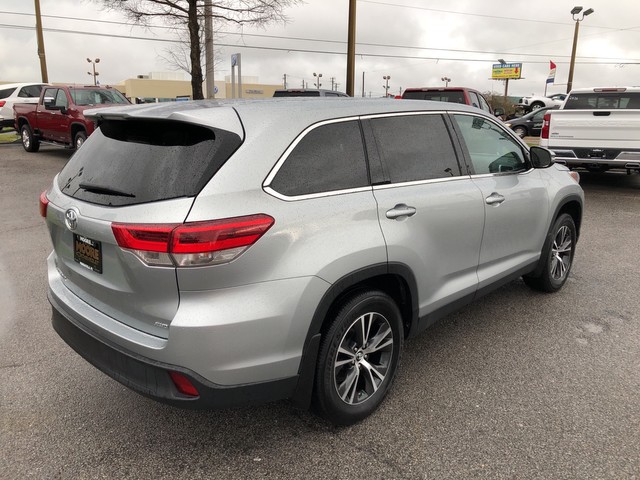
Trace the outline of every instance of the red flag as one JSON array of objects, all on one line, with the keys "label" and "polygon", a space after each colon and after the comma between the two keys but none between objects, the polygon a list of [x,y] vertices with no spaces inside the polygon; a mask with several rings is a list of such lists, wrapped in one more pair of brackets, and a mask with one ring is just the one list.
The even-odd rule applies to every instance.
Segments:
[{"label": "red flag", "polygon": [[556,69],[556,64],[552,61],[550,61],[550,70],[552,70]]}]

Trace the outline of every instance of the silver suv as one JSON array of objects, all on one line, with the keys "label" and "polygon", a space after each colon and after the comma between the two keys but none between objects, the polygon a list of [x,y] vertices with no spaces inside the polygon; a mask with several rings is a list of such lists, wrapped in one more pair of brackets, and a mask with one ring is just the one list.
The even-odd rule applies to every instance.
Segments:
[{"label": "silver suv", "polygon": [[40,198],[41,213],[46,219],[54,249],[48,259],[49,291],[54,329],[77,352],[102,371],[139,393],[179,406],[215,408],[290,398],[336,424],[353,424],[373,412],[383,400],[397,372],[404,340],[417,334],[444,315],[520,275],[532,287],[549,292],[560,290],[569,275],[581,222],[583,196],[576,174],[553,162],[548,150],[528,146],[491,116],[471,106],[430,102],[353,99],[222,102],[210,101],[108,108],[91,113],[101,127],[78,150]]}]

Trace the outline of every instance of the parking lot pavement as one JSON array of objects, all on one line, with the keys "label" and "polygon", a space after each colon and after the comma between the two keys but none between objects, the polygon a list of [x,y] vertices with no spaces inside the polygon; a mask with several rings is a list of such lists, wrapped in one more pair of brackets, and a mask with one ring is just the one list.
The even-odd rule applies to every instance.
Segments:
[{"label": "parking lot pavement", "polygon": [[61,341],[50,327],[50,311],[46,298],[46,257],[51,247],[46,228],[38,215],[37,198],[71,155],[68,151],[44,146],[38,154],[28,154],[19,146],[0,146],[0,416],[0,478],[191,478],[344,478],[637,479],[640,471],[640,303],[638,291],[640,220],[640,174],[581,175],[587,205],[572,275],[562,292],[552,295],[534,293],[517,280],[441,321],[423,335],[408,342],[397,381],[382,408],[364,422],[348,428],[334,428],[284,402],[260,407],[208,412],[180,410],[140,397],[94,369]]}]

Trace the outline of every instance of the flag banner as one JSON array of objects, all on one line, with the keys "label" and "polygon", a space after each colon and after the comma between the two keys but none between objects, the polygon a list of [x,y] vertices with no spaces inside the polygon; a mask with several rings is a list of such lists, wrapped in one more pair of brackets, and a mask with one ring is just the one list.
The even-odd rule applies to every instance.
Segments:
[{"label": "flag banner", "polygon": [[550,71],[546,81],[547,84],[551,83],[555,83],[554,82],[556,71],[556,65],[554,62],[550,61]]}]

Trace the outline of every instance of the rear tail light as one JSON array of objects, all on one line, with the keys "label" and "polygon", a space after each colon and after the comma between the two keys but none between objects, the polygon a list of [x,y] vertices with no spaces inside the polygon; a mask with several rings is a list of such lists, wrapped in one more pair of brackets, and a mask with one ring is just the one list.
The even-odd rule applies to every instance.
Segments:
[{"label": "rear tail light", "polygon": [[546,139],[550,138],[549,137],[549,132],[550,128],[551,114],[547,112],[544,116],[543,121],[543,125],[541,131],[541,138]]},{"label": "rear tail light", "polygon": [[6,103],[6,101],[2,100],[0,100],[0,107],[4,107],[4,106]]},{"label": "rear tail light", "polygon": [[259,239],[274,224],[274,219],[267,215],[259,214],[248,216],[210,221],[179,224],[126,224],[116,223],[112,224],[112,230],[119,246],[131,251],[143,261],[150,265],[187,267],[212,265],[230,262],[239,256]]},{"label": "rear tail light", "polygon": [[39,200],[39,212],[41,216],[41,217],[46,218],[47,213],[47,209],[49,201],[47,197],[47,191],[43,191],[40,195]]}]

